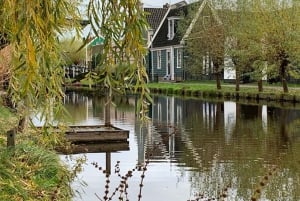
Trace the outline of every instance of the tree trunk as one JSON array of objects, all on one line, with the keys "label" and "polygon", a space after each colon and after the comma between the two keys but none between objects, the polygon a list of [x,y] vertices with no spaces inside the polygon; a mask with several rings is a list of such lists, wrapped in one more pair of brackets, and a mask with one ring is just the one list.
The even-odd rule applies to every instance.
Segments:
[{"label": "tree trunk", "polygon": [[24,114],[24,117],[23,115],[19,121],[18,126],[18,132],[22,133],[25,129],[27,125],[27,118]]},{"label": "tree trunk", "polygon": [[221,90],[221,76],[220,69],[218,68],[220,68],[218,63],[217,61],[215,65],[214,63],[215,75],[215,77],[218,91],[219,90]]},{"label": "tree trunk", "polygon": [[106,94],[107,98],[106,96],[105,107],[105,118],[104,116],[105,122],[105,126],[111,126],[110,110],[111,98],[109,94],[108,93]]},{"label": "tree trunk", "polygon": [[283,90],[284,93],[288,93],[287,77],[287,73],[286,70],[288,66],[289,63],[288,56],[284,51],[281,51],[279,54],[280,60],[281,58],[280,69],[280,74]]},{"label": "tree trunk", "polygon": [[259,92],[263,92],[263,82],[261,78],[259,81],[258,79],[258,90]]},{"label": "tree trunk", "polygon": [[236,64],[236,84],[235,82],[236,86],[236,90],[237,92],[240,91],[240,70],[238,66]]},{"label": "tree trunk", "polygon": [[288,87],[287,81],[286,78],[282,78],[282,83],[283,91],[284,93],[288,93],[289,92]]},{"label": "tree trunk", "polygon": [[221,78],[219,77],[221,77],[219,72],[217,72],[216,77],[216,82],[218,91],[219,89],[220,91],[222,87],[221,86]]},{"label": "tree trunk", "polygon": [[111,127],[110,116],[110,107],[112,99],[112,98],[110,94],[108,89],[106,89],[106,94],[105,92],[106,97],[105,99],[104,118],[104,125],[109,127],[110,125]]}]

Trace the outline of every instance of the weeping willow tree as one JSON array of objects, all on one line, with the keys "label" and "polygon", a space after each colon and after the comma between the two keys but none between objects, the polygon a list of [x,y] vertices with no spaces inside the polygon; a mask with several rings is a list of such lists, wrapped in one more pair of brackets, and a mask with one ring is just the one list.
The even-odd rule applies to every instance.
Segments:
[{"label": "weeping willow tree", "polygon": [[141,96],[137,104],[139,115],[142,119],[145,119],[148,106],[148,101],[150,101],[149,91],[145,84],[147,83],[148,78],[144,64],[144,55],[146,54],[145,41],[143,35],[147,27],[147,24],[145,16],[139,0],[118,0],[114,1],[104,0],[100,2],[91,1],[88,6],[88,14],[94,33],[98,36],[99,32],[104,38],[104,49],[101,58],[102,58],[97,67],[98,71],[97,70],[96,82],[105,86],[108,91],[108,103],[114,93],[124,93],[128,90],[139,91]]},{"label": "weeping willow tree", "polygon": [[[79,37],[81,30],[80,21],[82,17],[79,11],[81,0],[38,0],[34,1],[24,0],[0,0],[0,33],[5,33],[5,40],[10,46],[12,51],[10,66],[9,96],[14,104],[18,106],[18,111],[20,114],[20,120],[30,113],[39,112],[46,123],[45,125],[49,125],[52,119],[61,114],[63,109],[61,100],[64,94],[62,88],[64,73],[61,63],[63,59],[61,53],[59,37],[69,30],[74,30]],[[146,26],[143,13],[138,0],[104,0],[94,1],[90,0],[87,9],[88,16],[92,25],[94,34],[100,34],[105,37],[104,59],[101,63],[101,70],[97,73],[98,81],[106,86],[111,95],[113,91],[118,91],[126,86],[135,90],[141,89],[141,98],[138,105],[141,117],[144,117],[146,106],[145,96],[149,99],[147,88],[145,86],[147,75],[143,63],[143,57],[145,50],[143,45],[142,34]],[[126,68],[116,68],[120,66],[126,66]],[[115,61],[119,61],[117,66]]]}]

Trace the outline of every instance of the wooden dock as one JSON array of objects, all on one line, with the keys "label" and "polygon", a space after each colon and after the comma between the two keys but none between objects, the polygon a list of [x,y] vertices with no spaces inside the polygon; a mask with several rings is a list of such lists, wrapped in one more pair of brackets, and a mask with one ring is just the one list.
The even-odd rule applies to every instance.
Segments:
[{"label": "wooden dock", "polygon": [[130,150],[129,147],[129,142],[98,142],[96,143],[89,143],[85,144],[85,143],[76,144],[72,144],[72,146],[71,147],[67,149],[64,147],[57,147],[56,149],[59,153],[68,154],[90,153],[106,153],[122,151],[126,151]]},{"label": "wooden dock", "polygon": [[65,133],[66,139],[71,142],[72,146],[66,150],[65,147],[58,147],[57,150],[58,152],[66,154],[91,153],[107,153],[121,151],[125,151],[129,150],[129,131],[125,130],[112,126],[69,126],[67,131]]},{"label": "wooden dock", "polygon": [[129,131],[125,130],[112,126],[106,127],[108,126],[71,126],[68,128],[70,129],[65,132],[66,136],[67,139],[73,143],[85,143],[106,142],[125,142],[128,140],[129,136]]}]

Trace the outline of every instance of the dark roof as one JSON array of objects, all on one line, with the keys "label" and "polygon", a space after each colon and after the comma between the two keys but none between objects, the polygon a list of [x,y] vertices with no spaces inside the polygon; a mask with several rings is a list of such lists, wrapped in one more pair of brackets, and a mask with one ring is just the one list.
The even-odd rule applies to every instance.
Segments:
[{"label": "dark roof", "polygon": [[151,29],[153,29],[154,33],[156,31],[168,10],[168,8],[144,8],[145,13],[146,11],[146,16],[147,22],[148,22]]},{"label": "dark roof", "polygon": [[152,46],[153,48],[158,47],[162,47],[176,45],[180,44],[180,42],[183,36],[177,32],[172,40],[169,40],[168,37],[168,18],[171,17],[183,17],[187,15],[189,10],[192,5],[193,4],[189,4],[187,5],[179,6],[179,7],[171,9],[168,14],[161,27],[153,41]]}]

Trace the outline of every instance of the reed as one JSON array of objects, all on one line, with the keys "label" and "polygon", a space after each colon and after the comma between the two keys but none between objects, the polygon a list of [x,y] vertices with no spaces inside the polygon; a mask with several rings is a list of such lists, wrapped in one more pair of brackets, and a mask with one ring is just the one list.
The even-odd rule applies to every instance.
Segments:
[{"label": "reed", "polygon": [[148,158],[145,162],[144,164],[138,164],[132,169],[127,171],[125,175],[122,175],[120,171],[121,169],[120,165],[120,161],[117,161],[116,165],[115,166],[114,174],[120,179],[119,182],[118,186],[114,187],[111,186],[111,175],[110,171],[106,170],[96,162],[92,162],[91,164],[103,174],[105,175],[105,190],[103,194],[102,199],[96,192],[95,194],[98,200],[103,201],[109,201],[113,199],[113,197],[118,196],[118,200],[122,201],[124,200],[129,201],[128,192],[129,184],[129,180],[133,175],[134,173],[141,172],[140,176],[139,191],[138,195],[137,196],[137,200],[140,201],[142,197],[142,189],[144,185],[145,174],[147,170],[147,167],[149,163],[149,157],[146,158]]}]

